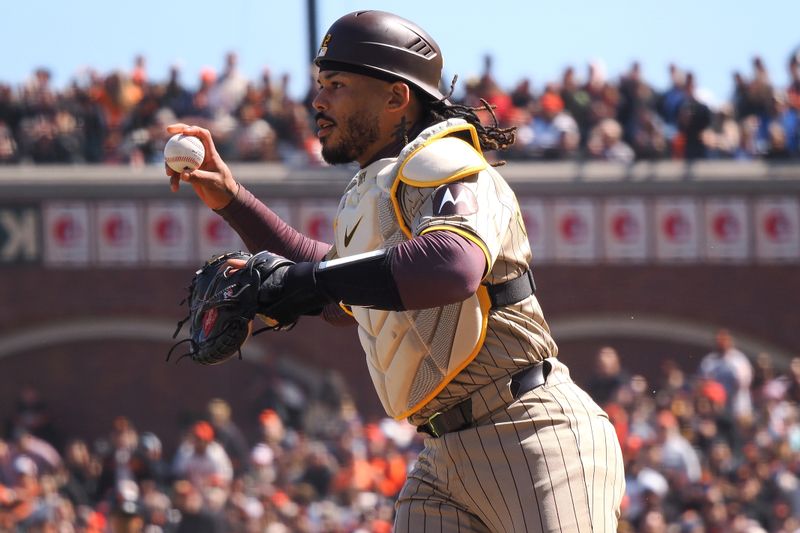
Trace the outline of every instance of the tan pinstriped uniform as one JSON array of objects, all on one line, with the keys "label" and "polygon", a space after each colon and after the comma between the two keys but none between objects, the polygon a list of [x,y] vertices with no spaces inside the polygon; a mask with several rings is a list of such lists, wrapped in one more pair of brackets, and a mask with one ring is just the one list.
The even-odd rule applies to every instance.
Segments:
[{"label": "tan pinstriped uniform", "polygon": [[[571,381],[567,368],[555,358],[557,349],[535,295],[503,308],[490,309],[484,288],[470,300],[436,309],[400,312],[353,308],[373,382],[388,414],[422,425],[428,417],[471,397],[475,427],[425,440],[425,447],[398,499],[396,531],[535,531],[614,531],[624,487],[621,455],[614,431],[603,411]],[[475,242],[485,253],[489,267],[483,283],[495,284],[519,277],[532,260],[528,239],[514,194],[496,170],[486,164],[477,145],[474,129],[458,119],[432,126],[406,147],[398,158],[379,161],[358,172],[343,196],[334,226],[336,238],[330,258],[356,254],[388,246],[430,231],[453,231]],[[544,360],[550,371],[545,384],[514,400],[509,389],[512,374]]]},{"label": "tan pinstriped uniform", "polygon": [[551,367],[546,383],[514,401],[504,384],[495,382],[473,394],[489,404],[501,404],[498,408],[478,418],[476,427],[434,438],[425,438],[425,445],[400,495],[395,532],[615,532],[625,486],[622,457],[615,433],[604,412],[570,379],[568,369],[555,358],[544,362]]}]

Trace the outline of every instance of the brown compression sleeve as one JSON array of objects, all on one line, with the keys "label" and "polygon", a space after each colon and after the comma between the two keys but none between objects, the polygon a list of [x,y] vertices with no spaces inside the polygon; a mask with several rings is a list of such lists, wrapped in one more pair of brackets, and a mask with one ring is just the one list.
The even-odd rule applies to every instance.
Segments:
[{"label": "brown compression sleeve", "polygon": [[444,230],[431,232],[404,242],[391,249],[391,271],[405,309],[420,309],[440,306],[464,300],[476,292],[487,266],[484,253],[477,244],[453,232]]},{"label": "brown compression sleeve", "polygon": [[[262,202],[255,198],[252,193],[240,185],[236,195],[227,206],[216,211],[240,236],[249,250],[253,253],[264,250],[269,250],[297,262],[323,260],[331,245],[308,238],[287,224]],[[335,326],[354,325],[355,321],[336,304],[325,305],[322,315],[325,320]]]},{"label": "brown compression sleeve", "polygon": [[316,261],[322,260],[330,248],[329,244],[317,241],[302,234],[284,222],[276,214],[241,185],[236,195],[228,205],[216,211],[239,234],[250,252],[254,253],[265,250],[281,255],[295,262]]},{"label": "brown compression sleeve", "polygon": [[[389,248],[387,260],[342,266],[335,275],[317,276],[317,283],[321,284],[326,292],[344,301],[363,301],[362,305],[368,305],[380,309],[421,309],[441,306],[464,300],[476,292],[487,267],[485,255],[477,244],[453,232],[444,230],[431,232]],[[329,303],[322,315],[326,320],[335,325],[345,325],[353,322],[340,315],[337,320],[327,312],[336,312]],[[371,289],[365,279],[376,281],[384,279],[380,286]],[[394,290],[389,289],[393,280]]]},{"label": "brown compression sleeve", "polygon": [[348,305],[396,311],[437,307],[461,301],[475,293],[483,276],[486,263],[482,249],[467,239],[449,231],[439,231],[421,236],[384,250],[377,250],[319,263],[304,262],[289,267],[282,279],[281,299],[272,305],[272,312],[286,312],[290,314],[319,314],[319,309],[327,303],[342,302]]}]

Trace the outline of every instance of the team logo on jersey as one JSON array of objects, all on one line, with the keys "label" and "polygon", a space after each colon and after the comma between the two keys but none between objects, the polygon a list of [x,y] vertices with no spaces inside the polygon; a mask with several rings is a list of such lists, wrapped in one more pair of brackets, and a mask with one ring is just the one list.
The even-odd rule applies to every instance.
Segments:
[{"label": "team logo on jersey", "polygon": [[462,183],[451,183],[440,186],[436,189],[433,196],[433,208],[435,216],[470,215],[476,213],[478,209],[478,205],[477,200],[472,190]]}]

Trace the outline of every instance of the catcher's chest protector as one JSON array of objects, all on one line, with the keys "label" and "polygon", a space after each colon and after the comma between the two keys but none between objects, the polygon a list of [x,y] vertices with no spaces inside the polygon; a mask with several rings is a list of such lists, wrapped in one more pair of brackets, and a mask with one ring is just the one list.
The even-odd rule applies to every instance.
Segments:
[{"label": "catcher's chest protector", "polygon": [[[353,307],[352,312],[359,325],[359,336],[375,388],[387,413],[398,419],[407,417],[424,406],[477,355],[483,343],[490,303],[484,287],[477,294],[462,302],[425,310],[395,312]],[[469,132],[462,121],[449,121],[428,129],[404,149],[398,158],[382,159],[359,171],[351,181],[341,200],[334,224],[336,256],[343,257],[388,247],[412,237],[410,229],[419,213],[400,199],[401,171],[421,150],[443,140],[448,141],[433,150],[447,150],[446,144],[461,143],[454,148],[464,152],[457,157],[451,152],[436,165],[430,165],[429,182],[402,185],[416,187],[421,191],[429,190],[471,172],[479,171],[487,166],[481,154],[464,141],[446,137],[449,131]]]}]

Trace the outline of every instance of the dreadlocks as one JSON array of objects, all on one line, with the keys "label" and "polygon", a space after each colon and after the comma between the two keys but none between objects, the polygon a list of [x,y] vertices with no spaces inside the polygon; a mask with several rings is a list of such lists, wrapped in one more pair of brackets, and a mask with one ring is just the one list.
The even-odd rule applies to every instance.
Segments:
[{"label": "dreadlocks", "polygon": [[[482,150],[487,151],[508,149],[515,141],[516,127],[503,128],[499,127],[497,118],[492,105],[482,98],[480,100],[483,105],[479,107],[473,107],[460,104],[446,103],[454,89],[457,80],[457,76],[452,79],[449,93],[443,98],[430,103],[426,103],[426,109],[431,123],[444,121],[451,118],[459,118],[464,120],[475,127]],[[480,111],[487,111],[493,119],[493,125],[483,125],[477,114]]]}]

